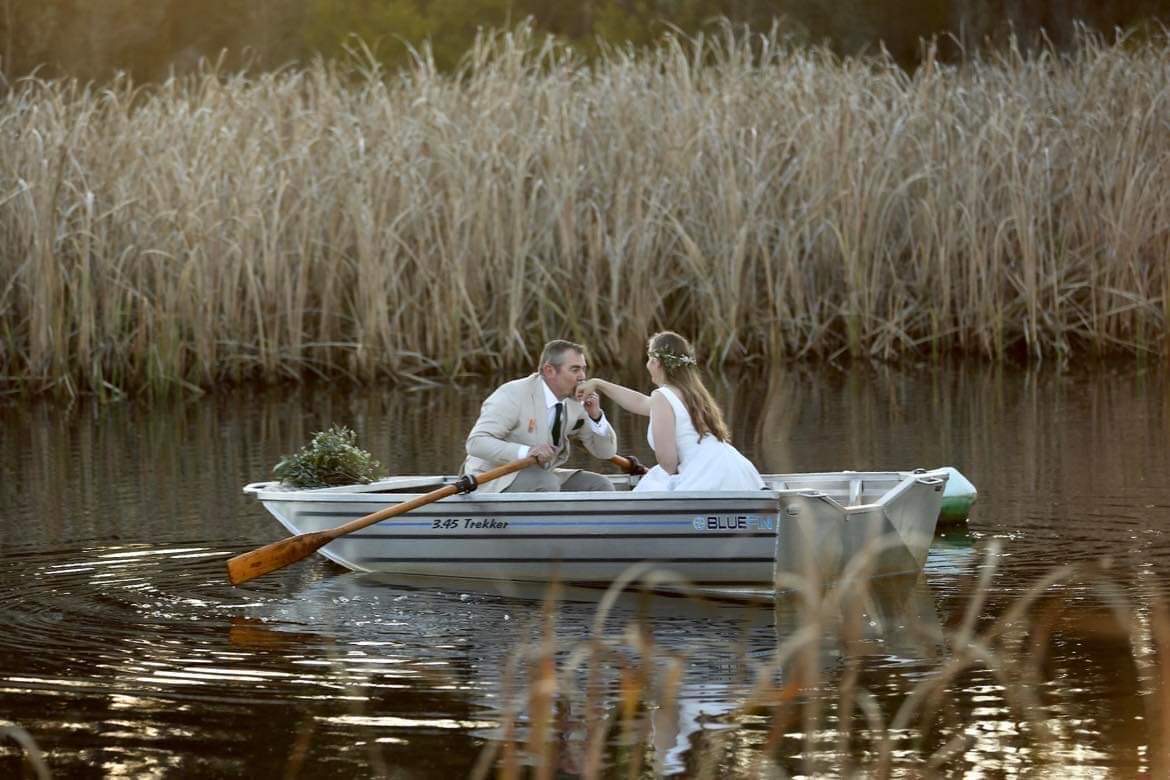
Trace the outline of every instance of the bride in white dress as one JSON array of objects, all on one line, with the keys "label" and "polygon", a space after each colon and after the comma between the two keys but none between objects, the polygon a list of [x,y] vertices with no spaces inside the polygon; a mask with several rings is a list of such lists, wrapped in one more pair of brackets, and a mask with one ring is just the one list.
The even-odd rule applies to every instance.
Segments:
[{"label": "bride in white dress", "polygon": [[666,330],[650,338],[646,365],[656,389],[649,395],[602,379],[589,379],[578,386],[578,396],[600,391],[630,412],[649,417],[648,440],[658,462],[636,485],[635,491],[678,491],[749,490],[763,488],[763,482],[756,468],[729,443],[730,436],[720,410],[703,384],[690,345],[682,336]]}]

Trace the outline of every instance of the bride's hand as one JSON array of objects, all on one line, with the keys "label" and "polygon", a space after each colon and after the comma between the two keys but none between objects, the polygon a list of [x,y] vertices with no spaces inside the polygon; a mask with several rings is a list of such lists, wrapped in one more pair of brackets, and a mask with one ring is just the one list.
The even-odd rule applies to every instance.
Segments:
[{"label": "bride's hand", "polygon": [[575,397],[578,401],[582,401],[586,396],[598,393],[598,379],[587,379],[577,384]]}]

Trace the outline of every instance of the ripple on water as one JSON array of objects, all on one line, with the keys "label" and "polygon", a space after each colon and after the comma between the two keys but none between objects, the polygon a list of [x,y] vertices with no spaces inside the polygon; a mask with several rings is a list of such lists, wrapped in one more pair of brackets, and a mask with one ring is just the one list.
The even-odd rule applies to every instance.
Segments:
[{"label": "ripple on water", "polygon": [[84,688],[97,692],[175,693],[179,687],[203,684],[222,687],[237,682],[267,681],[282,676],[249,669],[238,662],[223,664],[223,652],[215,647],[226,632],[231,612],[222,600],[201,591],[209,572],[208,560],[223,559],[223,553],[194,545],[155,547],[137,545],[53,551],[21,556],[19,576],[0,579],[0,603],[6,605],[0,639],[0,653],[18,657],[37,646],[36,666],[53,672],[42,676],[28,671],[5,678],[7,686],[27,689]]}]

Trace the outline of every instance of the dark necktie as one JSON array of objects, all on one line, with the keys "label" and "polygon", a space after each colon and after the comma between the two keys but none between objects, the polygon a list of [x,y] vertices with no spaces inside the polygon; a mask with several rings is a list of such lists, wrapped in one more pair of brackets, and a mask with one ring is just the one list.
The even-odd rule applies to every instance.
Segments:
[{"label": "dark necktie", "polygon": [[559,447],[560,436],[561,432],[563,403],[559,401],[556,405],[551,433],[552,433],[552,442],[555,447]]}]

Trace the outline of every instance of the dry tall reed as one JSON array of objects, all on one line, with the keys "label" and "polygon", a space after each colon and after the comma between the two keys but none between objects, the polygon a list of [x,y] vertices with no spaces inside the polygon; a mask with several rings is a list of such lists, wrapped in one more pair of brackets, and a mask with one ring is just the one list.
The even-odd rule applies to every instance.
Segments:
[{"label": "dry tall reed", "polygon": [[438,74],[424,49],[405,73],[324,63],[252,77],[207,70],[151,86],[23,79],[0,100],[0,382],[10,390],[114,393],[321,374],[370,380],[528,367],[545,339],[560,335],[590,343],[596,363],[637,361],[645,335],[663,326],[688,332],[710,362],[793,356],[896,358],[907,353],[959,351],[996,359],[1021,354],[1038,361],[1100,351],[1152,356],[1170,352],[1170,67],[1165,44],[1106,45],[1087,37],[1073,55],[1004,53],[951,66],[930,58],[910,75],[886,59],[838,60],[823,50],[793,48],[779,35],[670,39],[648,51],[612,50],[591,66],[524,27],[482,36],[455,76]]}]

